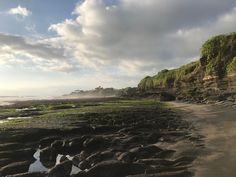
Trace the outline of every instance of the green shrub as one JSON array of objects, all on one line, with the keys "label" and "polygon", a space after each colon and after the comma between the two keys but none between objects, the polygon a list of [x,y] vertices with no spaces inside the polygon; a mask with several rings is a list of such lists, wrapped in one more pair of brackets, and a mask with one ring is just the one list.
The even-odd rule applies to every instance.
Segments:
[{"label": "green shrub", "polygon": [[226,72],[226,67],[230,60],[234,57],[236,49],[236,33],[231,33],[229,34],[216,36],[206,41],[203,45],[201,49],[202,56],[207,58],[206,74],[209,75],[213,75],[217,76],[221,78],[225,76]]},{"label": "green shrub", "polygon": [[236,73],[236,58],[235,56],[229,64],[228,64],[227,68],[227,72],[228,74],[235,73]]}]

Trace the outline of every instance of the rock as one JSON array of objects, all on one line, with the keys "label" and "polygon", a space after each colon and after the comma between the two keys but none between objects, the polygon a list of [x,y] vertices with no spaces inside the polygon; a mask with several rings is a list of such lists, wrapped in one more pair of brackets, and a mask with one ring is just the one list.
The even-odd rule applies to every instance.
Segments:
[{"label": "rock", "polygon": [[65,161],[57,165],[50,170],[48,174],[48,177],[70,177],[70,175],[72,168],[72,162],[70,161]]},{"label": "rock", "polygon": [[193,175],[192,172],[190,172],[186,170],[181,170],[183,171],[171,172],[156,173],[154,174],[146,174],[132,175],[126,176],[129,177],[191,177]]},{"label": "rock", "polygon": [[50,168],[54,166],[56,162],[56,160],[57,154],[55,149],[51,147],[47,147],[43,149],[40,152],[40,160],[44,166]]},{"label": "rock", "polygon": [[13,175],[8,175],[5,177],[46,177],[46,174],[45,173],[41,173],[37,172],[35,173],[24,173]]},{"label": "rock", "polygon": [[3,158],[1,159],[0,160],[0,168],[9,164],[15,161],[13,160],[15,159]]},{"label": "rock", "polygon": [[176,100],[176,97],[173,95],[169,93],[165,92],[161,92],[160,95],[160,101],[172,101]]},{"label": "rock", "polygon": [[148,143],[152,144],[157,143],[160,138],[161,138],[161,134],[159,132],[155,132],[150,134],[147,136],[147,139]]},{"label": "rock", "polygon": [[78,166],[81,161],[80,160],[79,155],[77,155],[73,157],[72,160],[73,165]]},{"label": "rock", "polygon": [[85,160],[81,162],[80,162],[78,166],[81,170],[85,170],[90,168],[91,166],[89,162],[90,161]]},{"label": "rock", "polygon": [[137,174],[144,173],[145,169],[145,167],[143,164],[139,164],[125,163],[118,161],[106,161],[98,164],[91,168],[87,173],[88,176],[91,177],[124,177],[128,175],[132,175]]},{"label": "rock", "polygon": [[129,146],[133,144],[137,144],[137,142],[143,141],[143,137],[136,135],[134,136],[129,136],[121,142],[123,143],[121,144],[129,145]]},{"label": "rock", "polygon": [[112,132],[116,131],[120,129],[120,127],[115,126],[103,125],[99,125],[94,128],[94,132],[97,134],[108,133],[108,132]]},{"label": "rock", "polygon": [[27,172],[31,163],[32,162],[24,161],[22,162],[18,162],[12,163],[8,165],[1,168],[0,171],[0,176],[12,175],[15,174]]},{"label": "rock", "polygon": [[89,177],[85,171],[80,171],[80,172],[74,175],[71,175],[71,177]]},{"label": "rock", "polygon": [[135,158],[139,159],[144,158],[149,158],[155,156],[155,154],[159,153],[164,150],[162,150],[162,149],[154,145],[148,145],[150,146],[142,147],[134,148],[130,150],[130,152],[135,154]]},{"label": "rock", "polygon": [[50,136],[52,137],[47,137],[40,140],[39,144],[41,149],[46,148],[44,147],[50,146],[53,142],[57,140],[61,140],[61,138],[57,136]]},{"label": "rock", "polygon": [[69,151],[74,153],[76,152],[78,153],[82,151],[84,147],[83,145],[84,141],[89,137],[87,136],[82,136],[82,137],[71,139],[69,143],[68,149]]},{"label": "rock", "polygon": [[64,142],[63,140],[55,140],[51,145],[51,147],[55,149],[58,153],[62,153],[63,152],[63,148]]},{"label": "rock", "polygon": [[101,136],[97,136],[95,137],[89,138],[84,141],[83,145],[86,150],[86,151],[91,152],[93,152],[102,148],[105,148],[107,144],[107,141]]},{"label": "rock", "polygon": [[121,161],[129,163],[133,162],[136,157],[136,154],[131,152],[123,152],[125,153],[121,153],[117,158],[120,162]]},{"label": "rock", "polygon": [[23,149],[25,145],[22,143],[17,143],[14,142],[10,143],[6,143],[0,144],[0,150],[3,151],[8,151],[9,149],[14,150]]},{"label": "rock", "polygon": [[61,157],[59,161],[61,162],[59,163],[61,163],[65,161],[66,161],[70,160],[64,155],[62,156]]},{"label": "rock", "polygon": [[8,158],[9,159],[16,159],[24,161],[28,160],[32,162],[33,161],[35,160],[33,156],[33,155],[36,151],[35,149],[27,148],[26,149],[22,149],[11,151],[4,151],[0,152],[0,159]]},{"label": "rock", "polygon": [[159,158],[168,158],[172,157],[175,152],[174,150],[164,150],[160,152],[155,155],[154,157]]}]

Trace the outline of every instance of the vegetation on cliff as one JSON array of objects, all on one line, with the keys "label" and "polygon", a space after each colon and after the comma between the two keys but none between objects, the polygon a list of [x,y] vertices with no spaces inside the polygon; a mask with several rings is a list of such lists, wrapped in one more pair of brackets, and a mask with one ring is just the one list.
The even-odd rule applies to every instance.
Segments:
[{"label": "vegetation on cliff", "polygon": [[161,71],[156,75],[152,77],[148,76],[143,79],[139,84],[138,87],[142,90],[146,90],[156,88],[170,88],[174,86],[177,86],[180,82],[184,80],[188,80],[195,75],[197,71],[200,66],[200,62],[198,60],[197,62],[193,62],[176,69],[168,70],[166,69]]},{"label": "vegetation on cliff", "polygon": [[200,60],[188,64],[176,69],[168,70],[166,69],[161,71],[156,75],[152,77],[148,76],[141,80],[138,86],[140,90],[147,90],[159,88],[169,88],[178,87],[182,83],[192,82],[196,80],[202,79],[207,76],[212,76],[220,78],[224,78],[227,74],[231,74],[236,72],[236,33],[231,33],[229,34],[216,36],[206,41],[203,45],[201,49],[201,54],[202,56]]},{"label": "vegetation on cliff", "polygon": [[202,57],[206,59],[206,64],[207,62],[206,69],[206,74],[208,75],[212,75],[217,76],[223,78],[227,73],[228,68],[229,69],[231,73],[233,71],[227,67],[233,68],[232,67],[233,62],[229,67],[228,65],[232,62],[233,58],[236,54],[236,33],[229,33],[231,34],[224,35],[220,35],[212,38],[206,41],[203,45],[201,50],[202,54]]}]

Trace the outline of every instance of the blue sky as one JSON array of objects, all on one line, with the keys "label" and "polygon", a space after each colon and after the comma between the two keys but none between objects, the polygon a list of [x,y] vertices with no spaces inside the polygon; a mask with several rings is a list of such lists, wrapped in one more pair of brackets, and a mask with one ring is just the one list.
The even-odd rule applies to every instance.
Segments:
[{"label": "blue sky", "polygon": [[52,24],[60,22],[67,18],[71,18],[71,14],[75,7],[76,3],[78,3],[78,0],[51,0],[43,2],[40,0],[16,0],[12,1],[6,0],[1,0],[0,3],[0,12],[5,12],[10,9],[18,6],[19,5],[28,9],[33,12],[33,14],[25,19],[23,20],[16,20],[16,16],[10,16],[4,15],[0,16],[0,21],[5,24],[4,25],[0,25],[0,31],[2,32],[15,34],[22,35],[26,35],[29,33],[25,28],[25,26],[35,26],[37,32],[42,35],[50,35],[50,33],[48,33],[48,27]]},{"label": "blue sky", "polygon": [[49,0],[45,1],[39,0],[0,0],[0,95],[61,95],[77,89],[90,89],[98,86],[122,88],[128,86],[136,86],[140,80],[147,75],[152,75],[165,68],[174,68],[199,58],[202,43],[211,36],[236,31],[236,0],[180,0],[147,0],[143,1],[131,0]]}]

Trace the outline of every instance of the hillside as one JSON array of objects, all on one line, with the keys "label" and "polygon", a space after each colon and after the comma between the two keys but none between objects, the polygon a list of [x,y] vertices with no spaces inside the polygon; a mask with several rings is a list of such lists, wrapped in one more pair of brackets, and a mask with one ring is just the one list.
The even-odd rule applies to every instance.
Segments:
[{"label": "hillside", "polygon": [[180,67],[180,68],[169,70],[166,69],[161,71],[156,75],[152,77],[148,76],[141,80],[138,87],[141,92],[152,93],[156,93],[164,91],[170,93],[174,95],[179,99],[194,100],[198,101],[209,100],[214,100],[235,99],[234,95],[236,95],[236,33],[227,34],[216,36],[206,41],[203,45],[201,49],[201,58],[196,61]]}]

